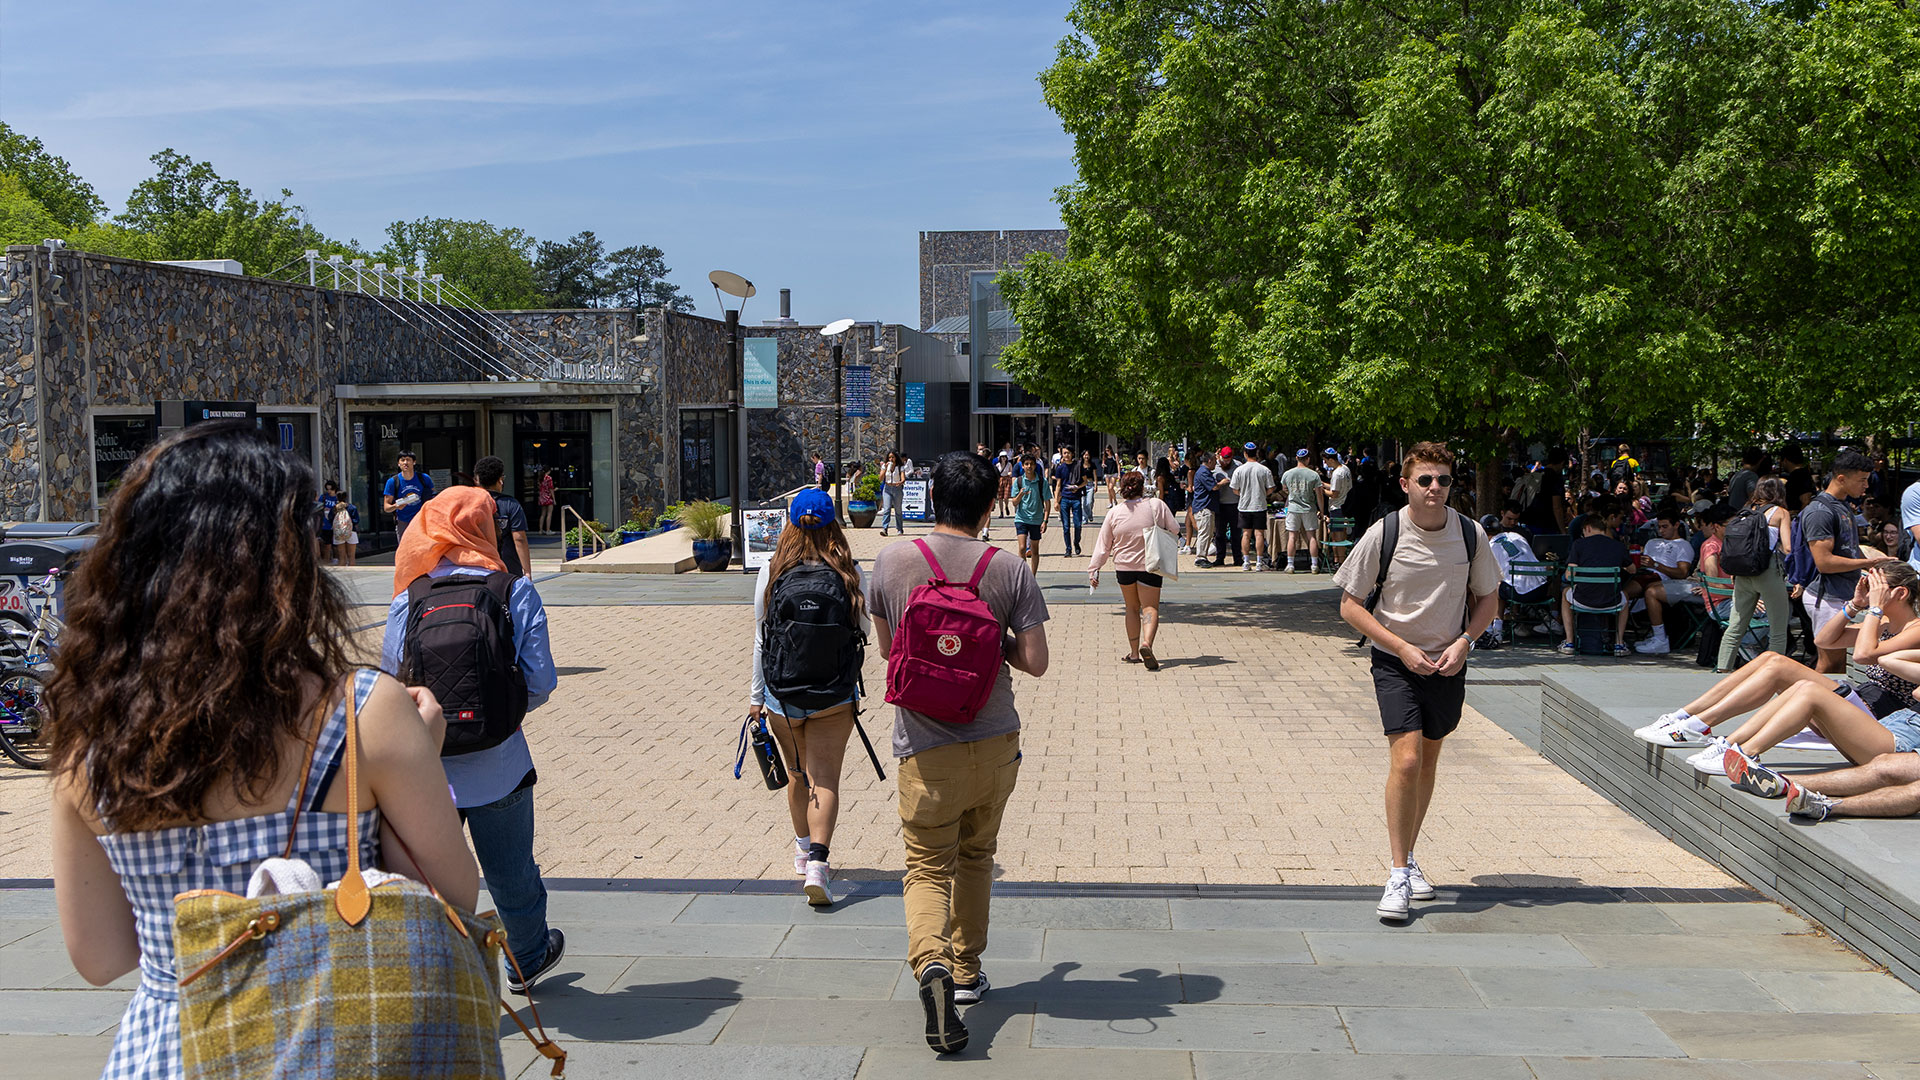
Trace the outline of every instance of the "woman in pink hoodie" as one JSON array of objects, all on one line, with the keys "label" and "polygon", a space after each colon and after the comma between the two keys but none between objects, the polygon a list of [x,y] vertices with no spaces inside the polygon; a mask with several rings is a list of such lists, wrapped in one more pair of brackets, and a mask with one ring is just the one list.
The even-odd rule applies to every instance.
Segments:
[{"label": "woman in pink hoodie", "polygon": [[1146,530],[1153,525],[1174,533],[1177,525],[1167,505],[1159,499],[1144,497],[1145,477],[1135,470],[1120,474],[1119,485],[1120,503],[1111,507],[1105,516],[1089,564],[1089,586],[1097,589],[1100,569],[1111,556],[1123,595],[1129,651],[1122,659],[1128,663],[1143,663],[1152,672],[1160,668],[1152,646],[1159,622],[1159,598],[1163,580],[1160,574],[1146,572]]}]

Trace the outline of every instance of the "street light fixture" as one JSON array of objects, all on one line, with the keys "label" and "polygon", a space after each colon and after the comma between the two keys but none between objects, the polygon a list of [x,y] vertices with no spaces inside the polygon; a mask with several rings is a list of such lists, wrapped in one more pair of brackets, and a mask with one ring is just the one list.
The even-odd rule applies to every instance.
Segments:
[{"label": "street light fixture", "polygon": [[835,435],[833,453],[834,485],[835,517],[844,523],[844,507],[842,501],[843,471],[842,464],[842,444],[845,413],[843,353],[840,337],[854,325],[854,319],[844,318],[828,324],[821,329],[820,334],[832,341],[832,360],[835,373],[836,393]]},{"label": "street light fixture", "polygon": [[[743,569],[745,565],[745,539],[743,513],[747,487],[747,413],[744,402],[744,362],[740,329],[740,318],[745,301],[758,294],[754,283],[738,274],[723,270],[714,270],[708,276],[724,313],[729,345],[729,359],[733,366],[734,388],[732,408],[734,415],[734,469],[731,530]],[[723,293],[740,301],[739,307],[727,308]]]}]

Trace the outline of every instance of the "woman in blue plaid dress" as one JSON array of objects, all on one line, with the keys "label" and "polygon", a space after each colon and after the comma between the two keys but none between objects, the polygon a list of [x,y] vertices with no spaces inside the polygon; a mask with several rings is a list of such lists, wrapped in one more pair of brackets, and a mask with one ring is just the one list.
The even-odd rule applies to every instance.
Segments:
[{"label": "woman in blue plaid dress", "polygon": [[[53,714],[54,876],[63,931],[73,965],[91,984],[103,985],[138,968],[141,981],[116,1035],[105,1077],[162,1080],[181,1076],[178,994],[172,934],[175,895],[196,888],[245,894],[252,873],[264,859],[289,853],[310,863],[324,883],[340,878],[353,842],[365,863],[430,878],[449,899],[471,911],[478,879],[438,760],[444,721],[431,696],[350,661],[351,628],[340,588],[318,565],[306,523],[316,488],[311,469],[241,422],[188,427],[150,448],[129,468],[105,515],[97,542],[68,588],[68,624],[49,700]],[[360,821],[347,821],[343,761],[347,691],[355,695],[359,735]],[[420,861],[417,869],[390,840],[397,831]]]}]

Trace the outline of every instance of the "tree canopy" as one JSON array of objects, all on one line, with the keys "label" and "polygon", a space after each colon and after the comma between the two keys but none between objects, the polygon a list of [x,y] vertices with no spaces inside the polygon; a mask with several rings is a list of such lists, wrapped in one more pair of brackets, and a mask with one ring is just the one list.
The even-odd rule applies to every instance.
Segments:
[{"label": "tree canopy", "polygon": [[459,290],[457,301],[493,308],[657,306],[691,311],[693,301],[668,280],[671,272],[659,247],[630,245],[609,253],[591,230],[562,242],[542,242],[518,228],[431,216],[388,224],[385,244],[375,251],[324,235],[286,188],[272,199],[257,198],[249,188],[219,174],[214,165],[168,148],[152,156],[155,173],[132,189],[122,214],[104,221],[105,204],[65,160],[48,152],[41,141],[0,124],[0,244],[37,244],[52,237],[83,251],[149,260],[234,259],[250,274],[305,280],[304,251],[314,250],[407,268],[423,265]]},{"label": "tree canopy", "polygon": [[1913,415],[1920,321],[1913,267],[1920,245],[1920,14],[1892,0],[1793,6],[1740,0],[1459,1],[1289,0],[1079,0],[1042,91],[1074,140],[1078,179],[1057,194],[1070,235],[1066,260],[1034,256],[999,282],[1021,332],[1000,362],[1023,386],[1096,426],[1173,433],[1221,426],[1458,438],[1483,451],[1512,436],[1884,426]]}]

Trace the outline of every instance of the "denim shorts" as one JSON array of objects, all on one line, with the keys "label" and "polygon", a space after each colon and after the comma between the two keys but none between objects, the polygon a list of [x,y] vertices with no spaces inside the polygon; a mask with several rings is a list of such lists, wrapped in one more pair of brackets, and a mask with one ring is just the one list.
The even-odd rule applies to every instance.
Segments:
[{"label": "denim shorts", "polygon": [[1037,539],[1041,537],[1044,529],[1044,523],[1037,522],[1031,523],[1015,521],[1015,536],[1027,536]]},{"label": "denim shorts", "polygon": [[1879,720],[1895,737],[1895,752],[1907,752],[1920,750],[1920,713],[1912,709],[1900,709]]}]

